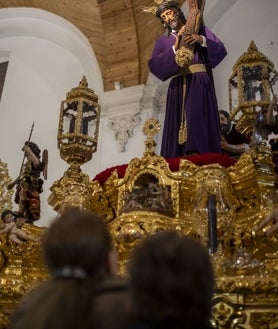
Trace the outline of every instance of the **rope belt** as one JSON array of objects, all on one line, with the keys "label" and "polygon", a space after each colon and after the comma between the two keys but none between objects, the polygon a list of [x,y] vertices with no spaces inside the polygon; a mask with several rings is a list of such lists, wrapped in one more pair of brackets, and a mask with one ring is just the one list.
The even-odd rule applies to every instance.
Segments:
[{"label": "rope belt", "polygon": [[206,72],[206,68],[204,64],[194,64],[189,66],[188,66],[185,71],[173,76],[172,78],[183,76],[183,90],[182,107],[181,111],[182,109],[181,117],[182,117],[180,126],[178,134],[178,141],[179,145],[180,145],[184,144],[187,140],[187,124],[185,112],[185,108],[186,88],[186,75],[188,74],[192,74],[202,72]]},{"label": "rope belt", "polygon": [[181,72],[171,77],[173,78],[181,76],[186,76],[188,74],[203,72],[206,72],[206,66],[203,64],[193,64],[186,68],[187,69],[183,72]]},{"label": "rope belt", "polygon": [[188,67],[189,71],[189,73],[195,73],[202,72],[206,72],[206,68],[204,64],[195,64],[191,65]]}]

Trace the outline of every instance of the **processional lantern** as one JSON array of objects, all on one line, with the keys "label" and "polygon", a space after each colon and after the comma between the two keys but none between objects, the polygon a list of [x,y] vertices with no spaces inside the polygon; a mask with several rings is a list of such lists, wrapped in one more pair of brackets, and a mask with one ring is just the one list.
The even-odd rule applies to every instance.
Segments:
[{"label": "processional lantern", "polygon": [[234,65],[232,74],[229,80],[229,104],[231,117],[236,123],[236,129],[241,133],[245,134],[250,137],[252,136],[253,126],[257,113],[263,109],[267,108],[274,94],[273,87],[277,79],[278,73],[274,68],[274,64],[263,54],[259,51],[254,41],[251,41],[249,46],[247,52],[243,53]]},{"label": "processional lantern", "polygon": [[52,193],[47,201],[51,204],[56,211],[61,212],[66,206],[73,206],[89,210],[91,209],[92,184],[90,178],[82,172],[80,166],[89,161],[97,149],[97,145],[100,116],[100,107],[98,103],[98,97],[92,89],[88,88],[86,77],[84,75],[79,86],[71,89],[71,91],[67,93],[66,100],[61,102],[60,114],[57,140],[61,158],[67,162],[70,166],[65,172],[62,178],[54,183],[50,189]]},{"label": "processional lantern", "polygon": [[94,92],[94,91],[88,88],[88,84],[85,75],[79,84],[79,87],[72,88],[70,92],[67,93],[66,100],[61,103],[60,115],[58,133],[58,146],[62,159],[71,164],[76,162],[80,165],[88,161],[92,158],[92,154],[97,151],[97,144],[100,115],[100,108],[98,104],[98,97]]}]

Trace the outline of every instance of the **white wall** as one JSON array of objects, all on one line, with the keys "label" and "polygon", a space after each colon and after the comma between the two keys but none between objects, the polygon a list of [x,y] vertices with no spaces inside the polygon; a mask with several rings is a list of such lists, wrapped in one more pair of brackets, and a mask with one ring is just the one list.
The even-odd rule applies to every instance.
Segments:
[{"label": "white wall", "polygon": [[[147,86],[140,86],[103,93],[103,86],[100,71],[94,53],[84,35],[72,25],[59,17],[44,11],[27,8],[0,9],[0,61],[9,58],[9,64],[0,106],[0,159],[7,163],[11,177],[16,178],[19,172],[23,156],[21,148],[28,136],[32,121],[36,122],[32,138],[41,148],[49,150],[49,176],[44,186],[44,191],[41,195],[42,203],[42,217],[36,224],[40,226],[47,226],[52,218],[56,215],[46,201],[50,194],[49,189],[54,181],[60,178],[68,166],[60,157],[57,148],[57,128],[61,101],[65,99],[67,91],[78,85],[83,75],[87,75],[89,87],[93,89],[98,96],[102,109],[98,149],[92,160],[81,168],[92,178],[99,172],[109,167],[130,162],[132,158],[141,156],[144,149],[144,138],[142,132],[142,126],[147,118],[155,116],[163,121],[164,107],[167,88],[167,84],[158,83],[155,79],[150,78]],[[251,40],[255,41],[259,50],[273,61],[277,71],[278,40],[277,36],[278,26],[277,20],[278,0],[211,0],[208,5],[207,20],[208,25],[225,44],[229,54],[214,72],[219,108],[228,109],[228,80],[235,62],[248,47]],[[141,121],[134,124],[130,122],[131,132],[126,142],[124,151],[120,153],[120,141],[116,139],[116,132],[108,127],[111,120],[117,121],[120,116],[128,120],[137,114]],[[157,153],[160,148],[161,130],[158,140]]]}]

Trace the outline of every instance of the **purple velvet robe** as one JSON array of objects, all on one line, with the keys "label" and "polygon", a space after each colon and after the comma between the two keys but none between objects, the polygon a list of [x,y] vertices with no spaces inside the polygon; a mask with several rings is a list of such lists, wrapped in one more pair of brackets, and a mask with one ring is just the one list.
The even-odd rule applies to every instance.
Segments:
[{"label": "purple velvet robe", "polygon": [[[170,83],[167,96],[165,120],[164,125],[161,151],[161,155],[165,157],[173,157],[182,156],[191,152],[204,153],[221,153],[220,138],[220,129],[218,108],[211,69],[218,65],[227,54],[224,44],[206,27],[201,27],[199,34],[206,36],[207,47],[203,47],[199,44],[195,44],[193,64],[205,64],[208,72],[202,72],[186,75],[186,93],[185,106],[182,105],[183,93],[183,76],[172,77],[180,73],[180,68],[176,63],[173,48],[175,41],[175,36],[171,34],[168,38],[164,35],[159,38],[155,45],[152,56],[148,63],[151,72],[158,78],[163,81],[173,77]],[[185,109],[187,124],[187,141],[182,145],[178,145],[178,133],[184,109]]]}]

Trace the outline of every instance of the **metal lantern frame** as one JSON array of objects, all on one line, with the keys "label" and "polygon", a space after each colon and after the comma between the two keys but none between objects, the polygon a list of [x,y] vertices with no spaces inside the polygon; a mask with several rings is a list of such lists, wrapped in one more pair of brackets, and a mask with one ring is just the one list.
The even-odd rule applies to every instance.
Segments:
[{"label": "metal lantern frame", "polygon": [[251,41],[249,46],[247,52],[243,53],[234,65],[232,74],[229,80],[229,106],[231,119],[236,122],[236,128],[239,132],[247,135],[251,137],[256,116],[258,112],[267,108],[271,100],[271,94],[274,94],[273,87],[278,75],[277,71],[274,69],[274,65],[265,55],[258,51],[258,49],[254,41]]},{"label": "metal lantern frame", "polygon": [[66,100],[61,102],[60,114],[57,139],[61,157],[63,159],[69,163],[76,162],[80,164],[80,165],[92,159],[92,154],[96,152],[97,148],[100,116],[100,107],[98,103],[98,97],[92,89],[88,88],[87,78],[84,75],[78,87],[72,88],[70,92],[67,93]]}]

